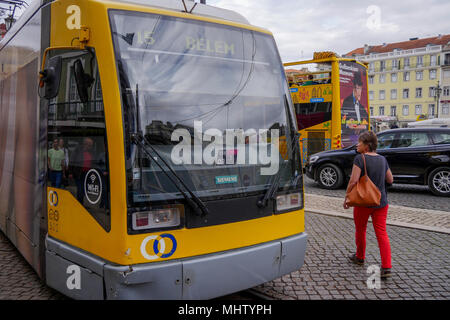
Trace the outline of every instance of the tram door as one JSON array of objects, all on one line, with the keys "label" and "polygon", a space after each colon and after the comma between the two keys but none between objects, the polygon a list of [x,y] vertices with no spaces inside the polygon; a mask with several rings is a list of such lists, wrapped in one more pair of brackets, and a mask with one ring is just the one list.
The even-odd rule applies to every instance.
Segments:
[{"label": "tram door", "polygon": [[325,137],[326,131],[307,131],[307,144],[308,156],[310,156],[314,154],[325,150]]},{"label": "tram door", "polygon": [[47,138],[48,160],[48,186],[57,190],[51,191],[49,214],[49,231],[57,231],[52,229],[51,218],[57,218],[54,211],[55,193],[58,194],[58,189],[68,191],[92,216],[106,231],[110,230],[109,172],[108,165],[108,158],[103,99],[98,67],[95,52],[91,49],[83,51],[70,50],[63,53],[57,51],[53,57],[57,55],[62,57],[60,86],[57,96],[49,101],[48,110],[48,134]]}]

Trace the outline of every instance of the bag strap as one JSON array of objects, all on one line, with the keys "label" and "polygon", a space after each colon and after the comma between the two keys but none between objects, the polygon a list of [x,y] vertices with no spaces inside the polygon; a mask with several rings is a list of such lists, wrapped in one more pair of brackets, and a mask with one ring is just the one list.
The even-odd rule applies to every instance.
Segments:
[{"label": "bag strap", "polygon": [[361,153],[363,159],[364,165],[364,169],[366,177],[367,176],[367,172],[366,163],[365,157],[363,153]]}]

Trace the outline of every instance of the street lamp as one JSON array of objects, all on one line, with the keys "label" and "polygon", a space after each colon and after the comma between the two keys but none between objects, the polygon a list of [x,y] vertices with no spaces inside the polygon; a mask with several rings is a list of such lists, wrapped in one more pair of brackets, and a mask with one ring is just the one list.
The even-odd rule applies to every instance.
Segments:
[{"label": "street lamp", "polygon": [[5,22],[7,31],[8,30],[12,27],[13,23],[17,20],[16,19],[15,20],[11,14],[10,16],[9,16],[3,20],[5,20]]},{"label": "street lamp", "polygon": [[437,103],[437,107],[436,118],[440,117],[439,116],[439,101],[442,90],[442,89],[439,85],[439,80],[437,83],[437,86],[433,88],[435,92],[434,91],[434,95],[436,99]]}]

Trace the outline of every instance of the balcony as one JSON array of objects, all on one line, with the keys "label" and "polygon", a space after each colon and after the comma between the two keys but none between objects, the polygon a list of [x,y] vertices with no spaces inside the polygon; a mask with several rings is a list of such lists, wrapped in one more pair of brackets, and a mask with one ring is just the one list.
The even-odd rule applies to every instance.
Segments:
[{"label": "balcony", "polygon": [[438,46],[432,46],[421,48],[420,48],[390,52],[374,54],[358,56],[357,55],[356,59],[365,61],[370,62],[370,61],[383,59],[389,58],[393,58],[397,57],[398,58],[411,56],[418,55],[428,54],[433,53],[437,53],[441,51],[442,47],[441,45],[436,45]]},{"label": "balcony", "polygon": [[[368,70],[369,74],[380,72],[393,72],[408,71],[416,69],[421,69],[431,67],[436,67],[436,69],[439,65],[437,63],[428,61],[427,62],[419,63],[411,63],[408,65],[402,65],[402,64],[391,66],[393,65],[384,66],[383,68],[377,67],[369,68]],[[450,59],[449,59],[445,61],[450,65]]]}]

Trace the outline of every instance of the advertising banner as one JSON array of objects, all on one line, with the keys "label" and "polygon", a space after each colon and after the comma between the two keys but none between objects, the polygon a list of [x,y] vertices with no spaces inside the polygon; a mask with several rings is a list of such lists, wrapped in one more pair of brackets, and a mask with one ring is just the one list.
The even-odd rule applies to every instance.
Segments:
[{"label": "advertising banner", "polygon": [[358,137],[360,133],[369,129],[368,102],[366,68],[361,65],[354,62],[346,61],[339,61],[341,110],[341,133],[342,149],[357,143]]}]

